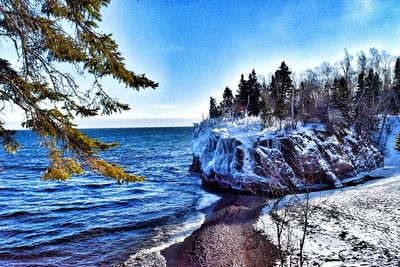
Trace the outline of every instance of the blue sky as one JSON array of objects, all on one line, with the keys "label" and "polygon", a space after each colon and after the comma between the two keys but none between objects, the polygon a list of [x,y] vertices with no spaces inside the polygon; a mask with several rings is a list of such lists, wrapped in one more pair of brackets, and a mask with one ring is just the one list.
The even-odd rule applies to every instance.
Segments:
[{"label": "blue sky", "polygon": [[[112,94],[131,105],[132,111],[114,115],[110,118],[120,121],[120,126],[144,126],[135,124],[135,119],[152,119],[150,125],[157,125],[157,118],[164,125],[168,118],[176,118],[170,121],[171,125],[189,124],[207,114],[210,95],[220,97],[226,85],[236,91],[241,72],[247,75],[254,67],[257,73],[265,75],[275,70],[283,59],[295,72],[316,66],[323,61],[333,62],[342,57],[345,47],[353,54],[362,49],[367,50],[371,47],[387,50],[395,55],[400,55],[400,1],[376,1],[372,0],[344,1],[275,1],[203,0],[183,1],[142,0],[138,1],[124,0],[112,0],[110,6],[103,10],[102,32],[113,33],[128,67],[138,73],[143,73],[161,84],[157,90],[132,91],[113,81],[104,81]],[[98,119],[90,123],[79,121],[81,126],[109,121]],[[82,85],[87,86],[83,80]]]}]

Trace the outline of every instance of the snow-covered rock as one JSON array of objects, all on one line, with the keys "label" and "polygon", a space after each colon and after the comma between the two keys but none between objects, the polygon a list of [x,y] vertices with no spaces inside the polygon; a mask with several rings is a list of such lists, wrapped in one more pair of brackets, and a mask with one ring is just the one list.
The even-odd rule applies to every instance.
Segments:
[{"label": "snow-covered rock", "polygon": [[300,191],[306,186],[323,187],[340,187],[342,179],[355,176],[359,173],[374,169],[383,165],[383,157],[381,152],[371,144],[358,139],[354,132],[344,129],[328,133],[322,125],[308,125],[289,131],[278,131],[274,129],[268,129],[261,131],[261,121],[256,118],[248,118],[241,120],[206,121],[196,126],[193,138],[193,163],[190,171],[200,173],[204,184],[218,188],[268,192],[269,193],[285,193],[288,189]]},{"label": "snow-covered rock", "polygon": [[[281,247],[285,256],[282,261],[276,262],[276,266],[298,266],[300,251],[300,242],[304,237],[303,258],[306,266],[400,266],[400,200],[399,196],[400,188],[400,152],[394,149],[397,135],[400,131],[400,116],[391,116],[386,119],[386,123],[381,141],[385,149],[384,166],[367,173],[361,173],[357,176],[382,177],[356,186],[346,187],[327,191],[288,195],[281,198],[269,199],[259,219],[254,225],[255,229],[263,234],[274,244]],[[282,218],[278,240],[277,222],[276,218]],[[308,225],[306,232],[304,232],[304,223],[306,216]]]}]

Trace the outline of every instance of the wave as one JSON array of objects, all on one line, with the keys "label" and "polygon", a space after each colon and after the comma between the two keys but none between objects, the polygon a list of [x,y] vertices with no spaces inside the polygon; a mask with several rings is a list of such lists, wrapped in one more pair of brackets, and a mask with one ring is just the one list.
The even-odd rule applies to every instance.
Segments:
[{"label": "wave", "polygon": [[[49,188],[44,188],[43,191],[47,192],[51,192],[50,193],[52,192],[65,191],[69,190],[67,189],[69,188],[61,187],[52,187],[54,188],[47,187]],[[43,190],[38,190],[39,192]]]},{"label": "wave", "polygon": [[20,217],[33,215],[37,215],[40,213],[33,213],[26,211],[15,211],[10,213],[0,214],[0,219],[7,219]]},{"label": "wave", "polygon": [[176,219],[176,217],[182,216],[187,213],[186,209],[174,214],[175,215],[168,215],[147,220],[139,222],[122,225],[106,227],[96,227],[86,230],[66,235],[56,238],[49,240],[40,241],[30,245],[14,246],[8,247],[8,249],[19,250],[25,250],[32,249],[37,247],[46,246],[54,246],[66,243],[72,242],[76,242],[91,239],[100,236],[112,233],[122,232],[126,232],[136,230],[148,228],[152,228],[157,225],[164,225],[172,220],[172,221]]},{"label": "wave", "polygon": [[201,210],[206,208],[210,206],[214,203],[218,201],[220,198],[220,197],[214,194],[209,193],[205,191],[202,191],[202,195],[201,197],[198,201],[196,207],[197,210]]},{"label": "wave", "polygon": [[109,183],[106,183],[108,184],[91,184],[83,185],[82,187],[86,188],[95,189],[108,187],[113,184]]},{"label": "wave", "polygon": [[150,248],[146,248],[139,251],[132,255],[124,264],[124,266],[158,266],[162,267],[167,265],[165,259],[160,252],[170,246],[176,243],[182,242],[187,237],[200,227],[205,222],[205,214],[200,211],[210,206],[221,198],[217,195],[202,191],[201,195],[197,202],[196,207],[197,212],[182,223],[174,225],[170,225],[164,228],[159,229],[159,235],[157,235],[152,239],[157,242]]},{"label": "wave", "polygon": [[162,256],[161,251],[170,246],[176,243],[182,242],[185,238],[192,234],[195,230],[199,229],[205,220],[205,215],[199,212],[198,213],[184,222],[179,224],[168,227],[171,229],[160,229],[159,233],[162,236],[156,236],[152,239],[157,243],[153,247],[140,250],[131,256],[128,260],[124,262],[123,266],[157,266],[162,267],[166,266],[166,262],[164,257]]},{"label": "wave", "polygon": [[4,191],[15,192],[20,192],[24,190],[13,187],[0,187],[0,191]]},{"label": "wave", "polygon": [[143,199],[129,198],[125,199],[119,199],[100,202],[101,201],[95,202],[87,202],[89,203],[82,202],[78,202],[79,205],[77,205],[71,206],[74,204],[66,204],[62,207],[50,210],[49,212],[53,212],[57,213],[62,212],[69,212],[76,211],[91,210],[103,208],[103,209],[108,208],[116,208],[119,206],[131,206],[135,204],[137,204],[137,202],[144,201]]},{"label": "wave", "polygon": [[[213,203],[212,197],[200,194],[201,189],[197,184],[198,178],[188,174],[187,170],[191,160],[190,139],[192,130],[188,129],[148,129],[144,131],[135,129],[93,130],[88,132],[105,141],[120,141],[121,146],[114,150],[103,153],[105,158],[125,166],[130,171],[146,177],[145,182],[119,185],[112,180],[105,179],[90,171],[81,176],[73,176],[69,182],[49,181],[41,181],[40,177],[46,166],[47,152],[34,141],[31,132],[19,133],[25,141],[22,157],[14,160],[7,156],[0,164],[4,169],[0,176],[0,237],[0,251],[0,266],[17,265],[24,262],[25,266],[38,265],[46,266],[50,263],[61,263],[58,265],[72,265],[78,263],[85,266],[117,264],[126,259],[133,253],[168,242],[174,238],[169,232],[186,232],[186,227],[190,228],[192,223],[201,225],[201,220],[193,222],[186,219],[195,214],[201,214],[201,209]],[[186,226],[177,224],[185,221],[189,222]],[[52,250],[60,254],[53,257]]]}]

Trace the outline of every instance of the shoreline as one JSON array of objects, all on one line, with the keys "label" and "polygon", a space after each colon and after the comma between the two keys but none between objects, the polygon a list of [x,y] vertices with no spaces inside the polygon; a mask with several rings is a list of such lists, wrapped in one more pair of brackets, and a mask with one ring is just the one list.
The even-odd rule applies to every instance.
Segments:
[{"label": "shoreline", "polygon": [[189,236],[184,239],[183,242],[176,243],[162,250],[160,254],[164,257],[168,267],[181,266],[273,266],[277,258],[277,248],[262,235],[255,230],[253,225],[258,219],[265,204],[265,198],[257,196],[222,193],[218,194],[221,198],[209,207],[204,209],[206,215],[205,222]]},{"label": "shoreline", "polygon": [[[254,196],[249,193],[237,192],[230,192],[222,190],[213,190],[202,188],[207,192],[212,192],[221,198],[202,210],[205,214],[205,220],[200,227],[180,242],[175,243],[161,250],[160,253],[165,260],[166,266],[170,267],[181,266],[275,266],[275,263],[278,258],[277,248],[273,243],[268,240],[266,236],[256,230],[253,226],[262,215],[261,211],[265,207],[267,199],[263,196]],[[367,182],[386,177],[379,175],[371,175],[370,171],[351,178],[345,179],[343,187],[335,189],[341,189],[361,185]],[[334,188],[324,189],[314,190],[312,192],[320,192],[334,190]],[[384,167],[373,170],[372,173],[386,169]]]},{"label": "shoreline", "polygon": [[[221,191],[217,192],[208,188],[203,188],[204,191],[215,195],[220,198],[211,204],[199,210],[204,216],[201,224],[187,236],[158,248],[149,249],[139,257],[132,257],[120,266],[143,266],[145,261],[147,266],[167,266],[171,267],[178,266],[275,266],[278,259],[277,247],[268,239],[269,235],[255,226],[263,215],[262,211],[269,199],[264,196],[258,196]],[[363,185],[376,180],[385,179],[393,169],[389,167],[382,167],[367,173],[362,173],[358,176],[346,179],[345,187],[337,188],[333,190],[339,192]],[[328,192],[332,190],[315,190],[311,193]]]}]

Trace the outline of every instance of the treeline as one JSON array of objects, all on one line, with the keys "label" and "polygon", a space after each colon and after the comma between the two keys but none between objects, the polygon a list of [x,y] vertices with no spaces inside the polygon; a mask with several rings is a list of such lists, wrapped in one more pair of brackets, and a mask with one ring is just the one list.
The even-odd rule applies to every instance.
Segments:
[{"label": "treeline", "polygon": [[218,104],[215,98],[210,98],[209,118],[215,118],[253,116],[261,116],[265,128],[278,124],[280,128],[285,127],[293,127],[299,122],[310,123],[308,122],[323,123],[329,127],[354,127],[358,134],[368,138],[374,133],[379,132],[379,115],[385,119],[388,114],[398,114],[400,109],[400,57],[394,57],[384,50],[380,51],[372,47],[367,54],[361,50],[355,57],[346,51],[343,59],[338,61],[334,64],[324,62],[315,68],[307,70],[297,75],[293,74],[285,62],[282,62],[278,69],[266,79],[258,76],[254,70],[249,74],[247,80],[242,73],[235,97],[230,88],[226,87],[222,97],[222,101]]}]

